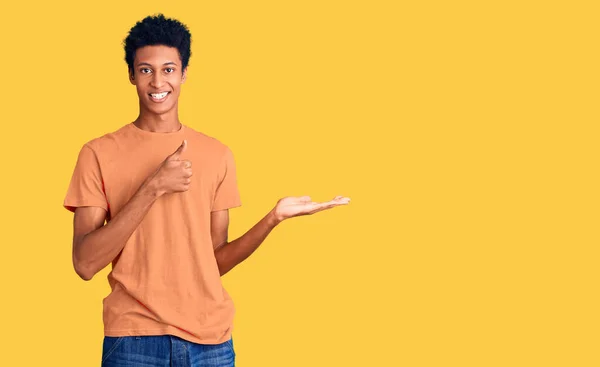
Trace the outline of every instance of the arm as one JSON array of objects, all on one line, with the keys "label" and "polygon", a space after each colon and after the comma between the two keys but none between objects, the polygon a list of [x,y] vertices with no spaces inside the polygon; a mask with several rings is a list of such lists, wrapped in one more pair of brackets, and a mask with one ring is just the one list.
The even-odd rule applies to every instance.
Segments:
[{"label": "arm", "polygon": [[259,247],[269,234],[281,221],[276,218],[273,211],[270,212],[247,232],[242,236],[231,242],[227,242],[228,233],[229,217],[228,210],[219,210],[211,213],[211,233],[215,250],[215,255],[221,276],[225,274],[248,257]]},{"label": "arm", "polygon": [[284,220],[295,216],[308,215],[337,206],[348,204],[349,198],[339,196],[330,201],[322,203],[311,202],[310,197],[305,196],[303,197],[289,197],[279,200],[276,206],[244,235],[231,242],[227,241],[228,233],[229,217],[228,210],[215,211],[211,213],[211,233],[215,255],[219,270],[221,276],[228,272],[251,255],[263,242],[273,229]]},{"label": "arm", "polygon": [[116,215],[105,226],[106,211],[99,207],[79,207],[75,210],[74,221],[73,250],[73,264],[76,272],[83,280],[88,280],[113,261],[123,249],[130,237],[140,224],[156,200],[161,196],[165,194],[188,191],[190,185],[192,173],[190,161],[180,160],[180,156],[186,149],[188,142],[184,141],[180,147],[172,154],[168,156],[158,169],[143,182],[138,190]]},{"label": "arm", "polygon": [[83,280],[90,280],[97,273],[113,261],[116,256],[121,252],[129,238],[142,221],[156,199],[160,196],[157,190],[150,185],[143,185],[123,208],[109,223],[103,226],[107,212],[102,208],[96,207],[80,207],[75,210],[74,221],[73,252],[73,264],[76,272]]}]

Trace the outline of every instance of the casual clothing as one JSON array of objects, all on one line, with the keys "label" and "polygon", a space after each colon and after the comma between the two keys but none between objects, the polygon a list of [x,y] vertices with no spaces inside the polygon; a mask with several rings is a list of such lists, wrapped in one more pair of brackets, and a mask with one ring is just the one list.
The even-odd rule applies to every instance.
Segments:
[{"label": "casual clothing", "polygon": [[190,342],[174,336],[166,336],[108,337],[104,338],[102,358],[102,367],[136,367],[140,366],[149,367],[233,367],[235,363],[235,355],[232,339],[218,345],[203,345]]},{"label": "casual clothing", "polygon": [[222,344],[231,339],[235,309],[232,300],[222,285],[212,243],[210,221],[211,211],[224,210],[242,205],[237,185],[235,164],[231,150],[219,141],[183,125],[180,130],[170,133],[156,133],[143,130],[130,123],[113,132],[89,141],[81,149],[63,206],[73,212],[76,207],[93,206],[104,208],[108,213],[108,220],[117,215],[147,177],[158,169],[160,164],[181,145],[183,139],[187,140],[187,149],[179,159],[192,161],[193,177],[188,191],[164,195],[157,199],[139,226],[130,237],[120,255],[113,261],[108,280],[112,291],[103,301],[104,334],[108,337],[166,335],[173,335],[197,344]]}]

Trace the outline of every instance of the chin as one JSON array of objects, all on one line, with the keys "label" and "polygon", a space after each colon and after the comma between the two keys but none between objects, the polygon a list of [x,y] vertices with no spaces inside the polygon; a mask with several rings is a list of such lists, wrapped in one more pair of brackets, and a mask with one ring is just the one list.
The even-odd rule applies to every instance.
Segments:
[{"label": "chin", "polygon": [[146,104],[145,106],[146,110],[154,114],[161,115],[159,114],[164,114],[170,111],[174,108],[174,105],[165,106],[161,106],[151,105]]}]

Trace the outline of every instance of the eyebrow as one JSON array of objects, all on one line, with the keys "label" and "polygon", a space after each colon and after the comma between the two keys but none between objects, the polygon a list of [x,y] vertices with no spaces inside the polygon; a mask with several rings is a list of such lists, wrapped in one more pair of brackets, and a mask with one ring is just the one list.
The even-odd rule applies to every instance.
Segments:
[{"label": "eyebrow", "polygon": [[[140,63],[138,63],[137,66],[147,65],[148,66],[152,67],[152,65],[148,63],[144,62]],[[167,62],[163,64],[163,66],[170,65],[177,65],[177,63],[173,62]]]}]

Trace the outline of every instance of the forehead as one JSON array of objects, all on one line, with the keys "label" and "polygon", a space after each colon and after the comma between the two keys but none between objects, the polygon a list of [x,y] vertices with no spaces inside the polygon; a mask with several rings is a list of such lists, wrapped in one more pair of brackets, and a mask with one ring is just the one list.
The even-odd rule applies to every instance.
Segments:
[{"label": "forehead", "polygon": [[153,65],[162,65],[168,62],[174,62],[181,66],[181,59],[178,51],[176,48],[162,45],[153,45],[151,46],[145,46],[137,49],[135,55],[134,61],[134,65],[141,63],[147,63]]}]

